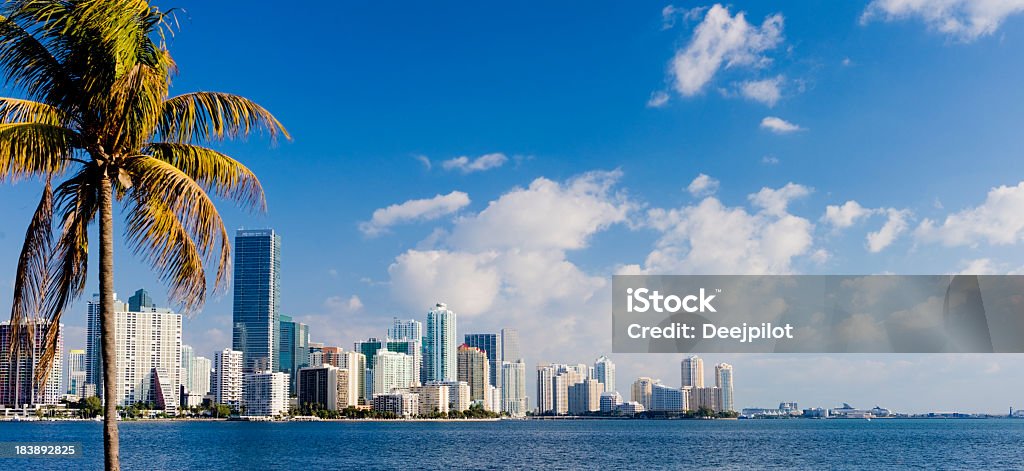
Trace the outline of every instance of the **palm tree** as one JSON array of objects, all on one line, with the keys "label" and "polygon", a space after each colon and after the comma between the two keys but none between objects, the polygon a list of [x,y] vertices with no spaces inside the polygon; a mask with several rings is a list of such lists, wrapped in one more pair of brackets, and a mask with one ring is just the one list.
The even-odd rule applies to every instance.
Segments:
[{"label": "palm tree", "polygon": [[99,282],[103,376],[105,469],[119,470],[114,319],[114,202],[119,203],[126,218],[124,227],[128,246],[154,268],[168,287],[170,300],[188,314],[202,308],[207,292],[206,265],[216,265],[214,290],[226,286],[231,242],[209,194],[236,201],[240,206],[258,211],[266,209],[263,191],[257,177],[241,163],[203,144],[258,132],[273,139],[288,132],[268,111],[246,98],[225,93],[199,92],[169,97],[170,80],[177,70],[163,40],[174,28],[174,18],[141,0],[14,0],[0,5],[0,65],[9,86],[23,97],[0,99],[0,182],[34,178],[44,183],[41,199],[29,225],[18,263],[11,317],[15,329],[33,330],[35,324],[27,321],[36,318],[46,321],[45,350],[39,361],[37,383],[42,383],[53,364],[59,323],[63,311],[82,294],[86,283],[90,224],[99,220]]}]

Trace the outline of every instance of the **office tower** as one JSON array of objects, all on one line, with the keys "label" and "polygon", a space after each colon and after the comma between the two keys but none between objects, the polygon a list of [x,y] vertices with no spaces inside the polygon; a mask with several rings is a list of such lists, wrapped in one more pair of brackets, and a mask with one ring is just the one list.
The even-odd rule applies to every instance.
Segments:
[{"label": "office tower", "polygon": [[[63,324],[57,324],[56,340],[57,344],[56,353],[52,361],[51,369],[42,388],[39,388],[35,380],[39,360],[45,350],[45,340],[50,323],[40,319],[30,319],[22,322],[19,329],[14,329],[10,321],[0,322],[0,405],[13,408],[28,405],[58,405],[63,393],[62,383],[63,375]],[[13,350],[17,344],[17,352]]]},{"label": "office tower", "polygon": [[[141,402],[153,402],[157,408],[168,414],[175,414],[180,401],[182,346],[182,316],[168,308],[156,307],[145,290],[138,290],[132,298],[140,311],[130,311],[131,305],[115,299],[116,370],[118,397],[114,398],[117,405],[126,406]],[[87,330],[87,356],[95,356],[87,360],[91,368],[97,369],[89,381],[98,380],[97,391],[102,392],[102,363],[100,350],[99,309],[98,296],[89,305],[90,324]]]},{"label": "office tower", "polygon": [[457,317],[455,313],[447,308],[446,304],[438,303],[428,312],[423,350],[424,351],[422,376],[424,381],[451,381],[456,379],[457,371],[457,345],[456,341]]},{"label": "office tower", "polygon": [[450,390],[447,384],[432,383],[430,384],[410,388],[410,391],[419,395],[419,410],[421,414],[440,413],[445,414],[449,412],[450,402]]},{"label": "office tower", "polygon": [[354,343],[354,350],[363,355],[365,365],[360,382],[363,386],[363,392],[361,396],[364,404],[372,403],[372,397],[375,392],[373,388],[373,373],[375,366],[375,357],[378,351],[383,349],[408,355],[412,358],[412,362],[414,385],[420,383],[422,352],[421,342],[411,339],[394,340],[388,339],[382,339],[372,338]]},{"label": "office tower", "polygon": [[653,384],[652,387],[650,406],[647,410],[666,412],[682,412],[688,409],[687,404],[688,403],[687,390],[685,389],[674,388],[666,385],[658,384]]},{"label": "office tower", "polygon": [[388,329],[388,337],[397,340],[414,340],[422,342],[423,338],[423,324],[419,321],[413,319],[405,320],[394,317],[392,327]]},{"label": "office tower", "polygon": [[508,361],[513,362],[524,357],[523,356],[520,349],[519,334],[516,329],[506,328],[501,329],[501,357],[503,361]]},{"label": "office tower", "polygon": [[271,229],[251,230],[241,229],[236,232],[235,240],[233,316],[233,350],[243,352],[243,369],[247,372],[262,370],[279,371],[280,327],[279,321],[280,293],[280,237]]},{"label": "office tower", "polygon": [[721,363],[715,366],[715,386],[720,389],[721,399],[721,410],[726,411],[734,411],[733,386],[733,369],[732,365],[725,363]]},{"label": "office tower", "polygon": [[496,387],[501,387],[501,365],[504,360],[502,356],[502,338],[500,334],[480,333],[475,334],[464,334],[465,344],[479,349],[484,352],[488,359],[489,363],[489,384]]},{"label": "office tower", "polygon": [[211,391],[217,404],[224,404],[236,408],[241,405],[242,395],[242,364],[244,360],[243,352],[227,349],[215,353],[213,368],[214,370]]},{"label": "office tower", "polygon": [[599,401],[599,408],[601,412],[612,412],[618,409],[618,408],[623,402],[620,394],[615,391],[606,391],[601,394]]},{"label": "office tower", "polygon": [[281,372],[260,371],[245,374],[243,382],[242,406],[244,410],[243,415],[248,416],[265,417],[282,416],[288,411],[288,391],[289,385],[288,374]]},{"label": "office tower", "polygon": [[135,312],[141,312],[150,308],[156,308],[156,305],[149,293],[144,289],[138,289],[133,295],[129,297],[128,306],[128,311]]},{"label": "office tower", "polygon": [[289,373],[289,395],[296,395],[298,371],[301,367],[309,366],[309,360],[310,354],[308,325],[295,321],[290,316],[280,315],[280,371]]},{"label": "office tower", "polygon": [[83,386],[86,382],[87,374],[87,369],[86,354],[84,349],[73,349],[69,351],[67,367],[67,386],[66,390],[68,394],[82,397],[84,390]]},{"label": "office tower", "polygon": [[703,360],[696,356],[691,356],[681,361],[681,387],[693,387],[700,388],[704,387],[704,377]]},{"label": "office tower", "polygon": [[414,377],[414,358],[406,354],[388,350],[386,346],[382,346],[374,356],[372,372],[372,392],[368,397],[389,393],[394,389],[406,389],[419,383]]},{"label": "office tower", "polygon": [[193,348],[191,346],[182,344],[181,347],[180,366],[181,370],[181,385],[185,386],[190,391],[192,390],[191,377],[189,373],[193,366],[196,358]]},{"label": "office tower", "polygon": [[470,385],[471,401],[484,401],[486,396],[490,376],[489,367],[490,364],[486,353],[478,348],[464,344],[459,347],[457,355],[457,380],[466,382]]},{"label": "office tower", "polygon": [[715,412],[723,411],[722,404],[722,390],[717,387],[701,387],[697,388],[685,387],[684,390],[688,393],[687,401],[688,409],[696,411],[701,408],[709,409]]},{"label": "office tower", "polygon": [[369,403],[366,399],[366,356],[361,353],[353,351],[342,351],[339,357],[339,363],[338,367],[348,370],[349,391],[346,393],[348,400],[348,405],[354,406]]},{"label": "office tower", "polygon": [[395,393],[376,394],[373,399],[373,410],[393,414],[398,417],[414,417],[420,414],[419,407],[419,397],[417,393],[403,392],[393,392]]},{"label": "office tower", "polygon": [[506,412],[513,417],[525,417],[527,410],[526,383],[526,364],[521,358],[513,362],[506,361],[502,363],[502,412]]},{"label": "office tower", "polygon": [[604,391],[616,391],[615,376],[616,369],[614,364],[608,357],[601,355],[595,362],[593,369],[593,377],[604,385]]},{"label": "office tower", "polygon": [[640,377],[632,384],[631,399],[632,401],[640,403],[646,409],[650,409],[651,403],[652,388],[656,381],[648,377]]},{"label": "office tower", "polygon": [[556,374],[556,370],[554,366],[549,364],[537,364],[537,379],[536,383],[537,391],[537,411],[542,414],[549,412],[554,408],[553,390],[554,384],[554,378]]},{"label": "office tower", "polygon": [[[103,374],[102,369],[102,346],[100,342],[100,305],[99,294],[94,294],[92,299],[87,303],[87,328],[86,351],[86,383],[93,386],[89,389],[95,389],[97,395],[102,396],[102,378]],[[127,306],[116,300],[116,293],[115,295],[115,312],[127,309]]]},{"label": "office tower", "polygon": [[568,413],[574,415],[579,415],[600,410],[600,396],[604,391],[604,384],[592,378],[586,378],[581,382],[577,383],[569,387]]}]

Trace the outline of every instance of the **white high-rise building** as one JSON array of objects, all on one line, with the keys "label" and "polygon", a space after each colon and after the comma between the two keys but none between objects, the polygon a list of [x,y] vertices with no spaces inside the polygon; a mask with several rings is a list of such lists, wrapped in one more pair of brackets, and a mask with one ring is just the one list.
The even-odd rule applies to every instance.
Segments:
[{"label": "white high-rise building", "polygon": [[405,320],[394,317],[392,327],[388,329],[388,337],[397,340],[413,340],[423,342],[423,324],[419,321],[413,319]]},{"label": "white high-rise building", "polygon": [[449,395],[449,411],[464,411],[469,409],[471,405],[470,394],[470,388],[469,384],[463,381],[449,381],[445,382],[429,382],[425,386],[447,386]]},{"label": "white high-rise building", "polygon": [[457,377],[457,315],[443,303],[438,303],[428,313],[423,348],[424,352],[422,374],[424,382],[429,381],[454,381]]},{"label": "white high-rise building", "polygon": [[682,412],[688,409],[688,397],[687,393],[688,389],[681,389],[655,383],[652,387],[651,403],[649,410],[653,411],[672,412]]},{"label": "white high-rise building", "polygon": [[569,387],[568,414],[579,415],[589,412],[594,412],[600,410],[600,396],[603,392],[603,384],[596,380],[591,378],[586,378],[581,382],[577,383]]},{"label": "white high-rise building", "polygon": [[190,381],[192,385],[191,392],[200,396],[205,396],[210,393],[210,380],[212,367],[212,363],[210,359],[202,356],[196,356],[193,364],[189,371]]},{"label": "white high-rise building", "polygon": [[181,353],[180,368],[182,369],[181,380],[181,384],[187,388],[190,392],[192,389],[191,379],[189,372],[193,365],[196,357],[193,348],[189,345],[183,345],[181,347]]},{"label": "white high-rise building", "polygon": [[653,385],[659,382],[649,377],[640,377],[632,384],[631,397],[632,402],[636,402],[643,405],[644,409],[650,409],[651,405],[651,398],[653,390]]},{"label": "white high-rise building", "polygon": [[704,377],[703,360],[696,356],[691,356],[681,361],[681,386],[685,387],[704,388]]},{"label": "white high-rise building", "polygon": [[365,393],[365,380],[366,360],[365,356],[361,353],[353,351],[342,351],[339,357],[339,367],[348,370],[347,390],[345,394],[346,399],[343,408],[349,406],[356,406],[360,404],[360,399]]},{"label": "white high-rise building", "polygon": [[374,358],[373,379],[373,396],[390,393],[394,389],[406,389],[417,384],[414,374],[414,357],[406,354],[387,350],[386,341],[377,352]]},{"label": "white high-rise building", "polygon": [[617,391],[615,382],[616,378],[615,374],[616,370],[615,364],[608,358],[602,355],[595,362],[593,369],[593,377],[604,385],[604,391]]},{"label": "white high-rise building", "polygon": [[726,411],[734,411],[733,386],[733,369],[732,365],[725,363],[721,363],[715,366],[715,386],[720,389],[721,399],[721,410]]},{"label": "white high-rise building", "polygon": [[528,409],[526,393],[526,364],[521,358],[513,362],[506,361],[502,363],[502,411],[507,413],[513,417],[524,417]]},{"label": "white high-rise building", "polygon": [[[64,392],[62,385],[64,360],[63,341],[63,324],[57,324],[56,341],[57,347],[52,366],[43,388],[38,388],[35,380],[39,360],[45,349],[45,338],[50,323],[43,320],[31,320],[23,322],[19,329],[14,329],[10,321],[0,322],[0,406],[21,407],[25,405],[54,405],[58,404]],[[11,355],[15,341],[21,344],[16,356]],[[19,331],[16,337],[14,330]],[[33,332],[30,336],[29,329]]]},{"label": "white high-rise building", "polygon": [[243,394],[242,405],[245,416],[266,417],[283,416],[288,410],[289,374],[282,372],[259,371],[245,374],[243,384]]},{"label": "white high-rise building", "polygon": [[540,364],[537,367],[538,376],[537,382],[538,412],[560,415],[569,413],[569,388],[576,384],[583,382],[589,376],[589,369],[586,365]]},{"label": "white high-rise building", "polygon": [[618,392],[612,391],[610,392],[605,392],[601,394],[599,407],[601,412],[612,412],[618,409],[618,407],[623,403],[621,395]]},{"label": "white high-rise building", "polygon": [[242,384],[243,352],[225,349],[215,353],[213,368],[213,380],[211,386],[211,391],[217,404],[224,404],[236,408],[240,406],[242,399]]}]

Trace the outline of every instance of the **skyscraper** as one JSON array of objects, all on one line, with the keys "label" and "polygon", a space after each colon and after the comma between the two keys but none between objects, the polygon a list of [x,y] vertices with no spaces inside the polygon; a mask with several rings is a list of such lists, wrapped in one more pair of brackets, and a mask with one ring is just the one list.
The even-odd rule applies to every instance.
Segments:
[{"label": "skyscraper", "polygon": [[181,347],[180,363],[181,373],[180,377],[181,379],[181,385],[185,386],[190,392],[192,389],[191,379],[189,372],[193,367],[196,357],[193,348],[189,345],[182,344]]},{"label": "skyscraper", "polygon": [[[571,387],[584,381],[588,376],[579,373],[579,365],[551,364],[537,364],[537,370],[538,374],[537,381],[538,412],[559,415],[569,413],[569,393]],[[588,369],[586,365],[582,365],[584,371]]]},{"label": "skyscraper", "polygon": [[465,334],[465,344],[479,349],[485,353],[489,362],[489,383],[495,387],[501,387],[501,365],[504,360],[502,356],[502,338],[500,334],[482,333]]},{"label": "skyscraper", "polygon": [[250,230],[241,229],[236,232],[235,242],[233,316],[233,349],[243,353],[243,369],[248,372],[258,370],[279,371],[280,337],[279,311],[280,305],[280,237],[271,229]]},{"label": "skyscraper", "polygon": [[[365,370],[364,374],[369,379],[360,379],[364,387],[371,390],[364,393],[362,397],[368,402],[372,402],[372,380],[372,373],[375,367],[375,357],[378,350],[385,348],[393,352],[397,352],[409,355],[412,359],[413,377],[415,382],[420,382],[422,359],[422,343],[417,340],[405,338],[401,340],[383,339],[372,338],[354,343],[354,350],[362,354],[365,359]],[[325,354],[325,363],[329,355]],[[340,362],[335,366],[341,366]]]},{"label": "skyscraper", "polygon": [[457,371],[457,344],[456,340],[457,320],[456,314],[443,303],[438,303],[428,312],[423,350],[424,352],[422,373],[424,382],[429,381],[452,381],[456,379]]},{"label": "skyscraper", "polygon": [[299,370],[299,388],[298,401],[301,407],[308,405],[336,411],[340,411],[350,406],[356,406],[358,402],[357,392],[353,387],[353,380],[349,369],[336,367],[328,364],[313,367],[304,367]]},{"label": "skyscraper", "polygon": [[640,377],[633,383],[631,393],[631,400],[640,404],[646,409],[650,409],[653,390],[653,386],[657,382],[649,377]]},{"label": "skyscraper", "polygon": [[519,334],[516,329],[506,328],[501,330],[501,357],[503,361],[513,362],[523,357],[520,349]]},{"label": "skyscraper", "polygon": [[696,356],[691,356],[681,360],[681,386],[685,387],[704,388],[704,377],[703,360]]},{"label": "skyscraper", "polygon": [[392,326],[388,331],[388,337],[397,340],[415,340],[419,342],[423,342],[423,324],[415,319],[404,320],[394,317]]},{"label": "skyscraper", "polygon": [[[118,405],[130,405],[141,401],[152,402],[166,413],[175,414],[180,401],[182,346],[182,317],[168,308],[156,307],[145,290],[139,289],[133,297],[133,304],[140,310],[134,311],[130,310],[131,305],[115,299],[114,306],[114,317],[116,345],[116,372],[118,397],[114,398]],[[102,364],[100,348],[99,309],[98,296],[89,304],[89,324],[87,330],[87,362],[92,377],[87,379],[102,397]]]},{"label": "skyscraper", "polygon": [[459,347],[457,355],[457,380],[467,382],[470,386],[471,401],[484,401],[488,390],[490,374],[490,364],[487,354],[479,348],[464,344]]},{"label": "skyscraper", "polygon": [[720,389],[721,399],[721,410],[726,411],[734,411],[733,386],[733,369],[732,365],[725,363],[721,363],[715,366],[715,386]]},{"label": "skyscraper", "polygon": [[[45,349],[45,337],[50,324],[43,320],[28,320],[23,322],[16,339],[12,324],[8,321],[0,323],[0,405],[11,407],[20,407],[24,405],[54,405],[59,403],[62,394],[63,364],[63,325],[58,323],[57,338],[57,350],[50,373],[43,388],[38,388],[35,379],[39,360]],[[12,356],[12,348],[15,342],[21,343],[17,354]]]},{"label": "skyscraper", "polygon": [[309,365],[309,338],[308,325],[295,321],[290,316],[280,315],[280,371],[289,373],[289,391],[292,396],[296,394],[298,375],[298,369]]},{"label": "skyscraper", "polygon": [[156,305],[149,293],[144,289],[138,289],[133,295],[129,297],[128,306],[128,311],[135,312],[140,312],[147,308],[155,308]]},{"label": "skyscraper", "polygon": [[382,394],[388,394],[394,389],[404,389],[418,384],[414,376],[413,364],[414,360],[412,356],[406,354],[388,350],[384,345],[374,356],[374,366],[372,370],[373,386],[371,397]]},{"label": "skyscraper", "polygon": [[513,417],[525,417],[527,410],[526,383],[526,364],[521,358],[513,362],[506,361],[502,363],[502,411],[507,413]]},{"label": "skyscraper", "polygon": [[[87,304],[87,328],[86,351],[86,383],[92,386],[98,396],[102,396],[102,347],[100,341],[100,305],[99,294],[94,294],[92,299]],[[124,307],[117,307],[124,304],[116,300],[116,292],[115,295],[115,311],[124,309]]]},{"label": "skyscraper", "polygon": [[228,349],[215,353],[213,370],[213,378],[211,386],[214,401],[218,404],[224,404],[236,408],[241,405],[242,397],[242,383],[243,379],[242,372],[243,352]]},{"label": "skyscraper", "polygon": [[83,387],[86,382],[87,371],[86,368],[86,354],[84,349],[73,349],[69,351],[68,361],[66,368],[68,372],[67,377],[67,393],[73,395],[80,395],[85,392]]},{"label": "skyscraper", "polygon": [[603,355],[595,361],[593,369],[595,379],[604,385],[604,391],[609,392],[616,391],[616,375],[615,377],[616,369],[615,365],[610,359]]},{"label": "skyscraper", "polygon": [[288,407],[288,374],[281,372],[260,371],[245,374],[244,379],[242,404],[245,416],[271,417],[284,415]]},{"label": "skyscraper", "polygon": [[573,385],[569,387],[569,396],[568,411],[570,414],[577,415],[600,410],[600,397],[604,390],[603,384],[595,379],[590,378],[586,378],[581,382]]}]

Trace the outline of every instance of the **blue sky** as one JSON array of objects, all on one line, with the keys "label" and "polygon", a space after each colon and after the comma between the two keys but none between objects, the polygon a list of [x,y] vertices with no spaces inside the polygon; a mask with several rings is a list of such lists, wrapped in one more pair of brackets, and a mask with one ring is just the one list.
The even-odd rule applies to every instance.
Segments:
[{"label": "blue sky", "polygon": [[[613,273],[1014,273],[1024,268],[1024,160],[1022,156],[1024,8],[1018,1],[988,7],[959,0],[850,2],[746,2],[729,4],[628,2],[483,4],[475,3],[391,4],[330,2],[309,8],[283,8],[279,2],[181,2],[181,26],[170,47],[180,69],[172,94],[201,89],[241,93],[265,105],[285,124],[295,139],[272,146],[261,138],[220,145],[259,174],[268,196],[269,214],[251,215],[221,204],[228,228],[272,226],[283,235],[283,312],[310,323],[312,339],[349,348],[354,340],[384,333],[392,316],[423,318],[432,302],[446,300],[460,316],[460,333],[518,327],[528,362],[589,362],[610,350],[609,281]],[[1024,360],[1020,355],[713,355],[705,361],[735,364],[738,406],[769,406],[788,399],[807,405],[882,405],[905,411],[944,410],[1000,411],[1022,403]],[[8,310],[19,243],[41,187],[35,181],[0,188],[0,308]],[[206,356],[230,344],[230,295],[213,298],[204,311],[185,322],[185,340]],[[678,355],[611,355],[619,365],[619,390],[641,374],[679,385]],[[145,286],[160,300],[165,292],[147,268],[122,248],[117,253],[119,294]],[[84,346],[84,301],[65,317],[67,348]]]}]

